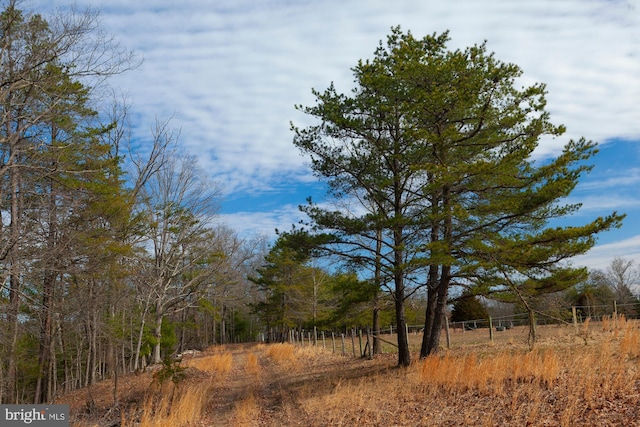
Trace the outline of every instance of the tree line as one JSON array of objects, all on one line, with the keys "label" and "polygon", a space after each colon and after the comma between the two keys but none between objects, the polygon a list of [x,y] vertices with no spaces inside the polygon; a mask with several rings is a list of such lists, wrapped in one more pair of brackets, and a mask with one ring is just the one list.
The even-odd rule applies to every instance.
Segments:
[{"label": "tree line", "polygon": [[0,403],[49,402],[59,393],[90,385],[99,380],[142,369],[186,349],[249,337],[245,303],[254,293],[246,279],[266,245],[261,239],[247,240],[215,220],[221,201],[221,185],[210,180],[192,156],[181,153],[178,134],[167,121],[157,121],[145,141],[131,136],[133,128],[128,103],[108,86],[109,77],[137,67],[139,60],[99,28],[99,16],[94,10],[59,12],[47,18],[20,9],[20,1],[5,1],[0,16],[0,94],[2,99],[0,130]]},{"label": "tree line", "polygon": [[[539,313],[538,320],[547,323],[573,323],[573,309],[575,309],[578,322],[588,319],[601,319],[605,316],[622,315],[629,319],[636,318],[640,315],[640,297],[638,291],[640,280],[640,266],[634,265],[634,260],[615,256],[605,270],[595,269],[590,270],[585,280],[561,292],[540,296],[533,304],[534,310]],[[478,320],[485,324],[489,316],[507,321],[526,313],[524,306],[515,304],[510,305],[502,304],[498,301],[479,297],[468,292],[464,292],[451,299],[450,321],[466,323]]]},{"label": "tree line", "polygon": [[[18,0],[6,0],[0,18],[1,37],[0,220],[0,403],[49,402],[59,393],[86,386],[105,378],[114,378],[114,401],[117,395],[117,376],[172,358],[184,350],[220,343],[258,339],[283,340],[291,329],[335,328],[369,325],[379,334],[382,325],[392,324],[401,332],[409,322],[424,324],[421,358],[437,351],[443,318],[451,301],[451,288],[521,305],[534,317],[538,297],[571,288],[587,279],[587,269],[571,267],[569,259],[592,248],[597,234],[620,225],[624,216],[614,213],[582,225],[552,228],[549,221],[576,212],[580,206],[561,204],[590,166],[585,162],[597,152],[596,144],[585,140],[567,142],[559,156],[537,163],[531,158],[541,138],[560,137],[565,127],[552,124],[545,109],[545,85],[539,84],[518,89],[515,84],[522,72],[517,66],[500,62],[481,45],[454,51],[447,50],[448,33],[418,39],[396,27],[369,59],[354,66],[355,90],[348,96],[331,87],[315,93],[317,105],[299,108],[318,122],[303,129],[292,125],[294,146],[310,158],[313,171],[329,188],[330,203],[302,205],[309,221],[279,234],[271,246],[263,238],[245,239],[215,220],[222,198],[221,183],[211,182],[192,156],[180,153],[178,134],[166,120],[154,123],[147,142],[133,137],[129,107],[109,90],[108,77],[136,67],[136,57],[100,31],[96,12],[61,12],[48,18],[20,10]],[[398,364],[406,367],[411,361],[406,334],[398,333]]]}]

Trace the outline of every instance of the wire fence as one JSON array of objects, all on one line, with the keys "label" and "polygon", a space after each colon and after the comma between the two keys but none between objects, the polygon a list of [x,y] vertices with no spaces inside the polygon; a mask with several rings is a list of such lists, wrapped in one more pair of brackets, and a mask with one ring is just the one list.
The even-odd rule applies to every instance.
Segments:
[{"label": "wire fence", "polygon": [[[377,335],[369,328],[351,328],[340,331],[291,329],[284,340],[293,344],[303,346],[318,346],[344,356],[363,357],[372,357],[373,338],[380,340],[388,351],[397,348],[397,335],[398,331],[396,325],[389,325],[382,328]],[[623,304],[614,303],[607,305],[574,306],[552,311],[535,311],[535,321],[537,326],[548,325],[572,325],[576,326],[585,322],[601,322],[606,319],[617,318],[622,314],[627,319],[640,319],[640,312],[638,305],[633,303]],[[462,333],[469,331],[483,330],[487,331],[486,340],[493,340],[494,336],[493,332],[500,332],[514,328],[529,327],[529,313],[517,313],[508,315],[469,320],[461,322],[449,322],[446,316],[443,323],[443,337],[446,337],[446,346],[451,347],[451,334]],[[414,348],[419,347],[424,325],[406,325],[404,332],[409,342]]]},{"label": "wire fence", "polygon": [[[614,301],[610,304],[602,305],[578,306],[563,307],[553,311],[535,311],[536,319],[536,325],[573,324],[575,315],[575,322],[582,323],[588,319],[595,322],[602,321],[602,318],[623,315],[628,319],[636,319],[640,317],[639,307],[637,303],[626,303],[620,304]],[[458,322],[450,322],[449,327],[455,331],[462,330],[473,330],[483,328],[488,328],[490,324],[498,330],[509,329],[518,326],[525,326],[529,325],[529,313],[517,313],[512,315],[497,316],[481,319],[477,319]]]}]

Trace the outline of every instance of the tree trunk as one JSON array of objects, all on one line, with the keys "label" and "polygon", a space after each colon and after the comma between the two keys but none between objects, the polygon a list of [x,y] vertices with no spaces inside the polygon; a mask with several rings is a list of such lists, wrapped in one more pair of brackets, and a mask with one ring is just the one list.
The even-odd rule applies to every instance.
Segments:
[{"label": "tree trunk", "polygon": [[140,367],[140,354],[142,346],[144,335],[144,331],[146,323],[146,319],[147,313],[149,309],[149,301],[146,299],[145,304],[141,318],[140,329],[138,335],[135,351],[133,369],[135,373]]},{"label": "tree trunk", "polygon": [[163,318],[162,307],[159,300],[158,302],[157,300],[155,310],[156,308],[155,316],[154,337],[155,341],[154,345],[153,354],[153,363],[162,363],[161,352],[162,324]]},{"label": "tree trunk", "polygon": [[227,343],[226,330],[226,323],[225,319],[226,313],[226,306],[223,304],[221,308],[220,330],[220,341],[219,339],[220,344],[225,344]]},{"label": "tree trunk", "polygon": [[382,342],[379,338],[381,333],[380,310],[378,306],[377,306],[379,298],[380,297],[376,296],[376,305],[373,310],[373,320],[372,318],[373,326],[373,339],[372,350],[373,354],[382,354]]},{"label": "tree trunk", "polygon": [[443,266],[439,286],[436,306],[433,317],[433,322],[430,334],[430,338],[427,347],[426,356],[437,353],[439,348],[440,335],[442,330],[443,320],[447,303],[451,266]]},{"label": "tree trunk", "polygon": [[[420,358],[426,358],[430,353],[431,334],[435,320],[435,316],[439,289],[439,281],[440,265],[436,262],[432,262],[429,267],[427,282],[427,305],[425,313],[425,324],[423,332],[423,336],[421,345]],[[430,232],[430,242],[433,243],[440,241],[440,228],[438,222],[433,222]],[[437,219],[439,212],[439,197],[436,192],[431,198],[432,214]],[[431,175],[429,179],[434,179]]]},{"label": "tree trunk", "polygon": [[536,319],[535,312],[528,308],[528,312],[529,328],[528,341],[529,349],[531,352],[534,348],[536,343],[536,331],[537,333],[536,326]]},{"label": "tree trunk", "polygon": [[[9,308],[7,313],[8,325],[10,330],[9,334],[8,351],[8,359],[6,381],[6,403],[13,404],[17,403],[17,346],[19,325],[18,316],[21,304],[20,293],[20,282],[16,274],[12,273],[9,280],[10,288]],[[16,266],[12,262],[12,267]]]},{"label": "tree trunk", "polygon": [[[8,254],[9,274],[9,307],[7,313],[8,326],[9,330],[8,355],[6,386],[7,393],[6,402],[10,404],[17,403],[17,348],[19,325],[18,315],[20,311],[21,301],[22,284],[19,278],[21,269],[19,249],[17,243],[20,239],[21,226],[20,222],[21,214],[21,195],[20,174],[18,169],[15,165],[18,156],[16,147],[17,141],[13,141],[14,138],[8,138],[11,139],[9,161],[15,166],[10,169],[11,190],[10,237]],[[7,135],[11,135],[11,129],[7,129]],[[7,126],[11,122],[7,119]]]},{"label": "tree trunk", "polygon": [[[398,359],[398,366],[407,367],[410,365],[411,361],[408,339],[406,332],[405,307],[405,299],[404,276],[403,271],[399,267],[402,263],[402,253],[400,249],[397,249],[395,256],[396,271],[394,274],[396,319],[397,327]],[[396,241],[400,240],[397,238],[400,233],[396,234]]]},{"label": "tree trunk", "polygon": [[404,299],[398,297],[404,297],[404,293],[402,289],[400,292],[396,291],[396,313],[397,331],[398,353],[398,366],[407,367],[411,364],[411,360],[406,331],[406,325],[404,307]]},{"label": "tree trunk", "polygon": [[50,395],[49,384],[49,373],[51,370],[50,361],[52,338],[52,308],[55,277],[54,272],[47,271],[43,283],[43,290],[41,320],[40,341],[38,360],[38,371],[34,401],[35,404],[48,401],[48,395]]},{"label": "tree trunk", "polygon": [[373,339],[372,350],[373,354],[382,354],[382,342],[380,338],[381,329],[380,320],[380,290],[382,279],[381,280],[382,270],[382,243],[383,245],[382,236],[382,230],[376,230],[376,255],[374,279],[375,292],[373,302],[373,317],[372,321]]},{"label": "tree trunk", "polygon": [[[421,357],[423,358],[438,352],[443,317],[445,313],[451,276],[451,267],[449,264],[451,257],[451,251],[450,247],[452,236],[452,219],[450,195],[450,189],[446,185],[443,189],[441,197],[442,205],[442,211],[445,215],[442,225],[434,225],[431,237],[433,242],[439,240],[437,235],[441,230],[442,234],[442,241],[446,246],[443,253],[438,254],[442,256],[444,263],[439,267],[440,273],[439,281],[437,278],[437,271],[438,267],[432,266],[429,272],[429,294],[428,309],[433,309],[433,313],[427,313],[427,318],[426,322],[430,322],[431,326],[429,329],[425,328],[421,350]],[[431,293],[432,287],[437,282],[437,291],[433,296]]]},{"label": "tree trunk", "polygon": [[432,274],[435,274],[437,279],[437,266],[430,266],[430,277],[428,284],[427,306],[425,310],[425,323],[421,346],[420,358],[426,358],[429,354],[429,344],[431,340],[431,332],[433,328],[435,317],[437,303],[438,287],[433,284]]}]

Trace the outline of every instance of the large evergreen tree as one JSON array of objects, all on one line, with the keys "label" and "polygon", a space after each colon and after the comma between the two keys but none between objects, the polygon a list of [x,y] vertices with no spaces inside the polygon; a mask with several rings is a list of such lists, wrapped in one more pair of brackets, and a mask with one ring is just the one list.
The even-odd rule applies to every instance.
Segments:
[{"label": "large evergreen tree", "polygon": [[[580,175],[590,168],[582,163],[595,153],[594,144],[582,140],[568,142],[561,156],[538,165],[531,158],[542,137],[560,137],[565,127],[552,125],[545,109],[545,87],[541,83],[519,89],[515,85],[522,72],[516,65],[499,62],[482,44],[458,51],[447,51],[448,33],[417,39],[395,27],[371,60],[360,61],[353,70],[356,84],[351,96],[338,93],[332,84],[325,92],[314,91],[318,104],[301,110],[319,120],[319,124],[295,130],[294,144],[311,158],[314,173],[328,182],[331,195],[342,203],[340,208],[328,209],[312,204],[304,208],[317,228],[334,234],[334,251],[371,269],[381,268],[381,285],[388,288],[396,303],[396,321],[400,332],[405,326],[404,302],[414,289],[427,285],[428,300],[421,356],[437,351],[444,312],[450,287],[458,283],[488,288],[505,284],[495,282],[499,272],[518,280],[522,277],[548,282],[561,277],[563,287],[582,277],[580,273],[557,263],[589,249],[594,242],[594,235],[619,224],[621,217],[614,214],[582,227],[547,229],[548,221],[574,212],[579,206],[557,204],[572,191]],[[406,367],[411,361],[406,335],[398,334],[399,364]],[[513,248],[518,248],[525,264],[517,268]],[[531,247],[532,253],[521,253]]]}]

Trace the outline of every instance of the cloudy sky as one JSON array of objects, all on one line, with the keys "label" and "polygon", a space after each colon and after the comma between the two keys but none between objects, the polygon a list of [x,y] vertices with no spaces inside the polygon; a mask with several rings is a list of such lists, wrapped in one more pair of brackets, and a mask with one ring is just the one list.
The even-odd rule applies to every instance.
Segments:
[{"label": "cloudy sky", "polygon": [[[593,160],[596,166],[575,191],[571,200],[584,203],[582,211],[568,220],[577,225],[615,210],[629,214],[623,228],[601,236],[597,247],[576,262],[594,268],[605,268],[614,255],[640,260],[640,9],[636,0],[428,0],[262,0],[76,0],[77,8],[99,8],[104,29],[145,59],[139,68],[113,79],[111,84],[128,94],[139,139],[147,138],[156,118],[172,118],[172,126],[180,130],[183,149],[195,155],[226,192],[221,218],[244,235],[262,234],[273,236],[273,228],[287,229],[301,217],[296,207],[310,195],[321,201],[322,190],[292,143],[291,122],[303,126],[308,119],[294,109],[295,104],[312,105],[311,88],[323,90],[333,81],[340,92],[349,92],[353,83],[351,69],[359,59],[371,58],[380,40],[385,40],[390,28],[398,25],[418,37],[450,30],[450,49],[461,48],[486,41],[488,47],[501,61],[517,63],[525,72],[521,83],[545,82],[548,89],[548,107],[554,123],[567,125],[566,138],[542,144],[538,156],[553,156],[569,138],[585,137],[601,143],[601,153]],[[37,10],[70,7],[70,0],[34,0],[23,4]]]}]

